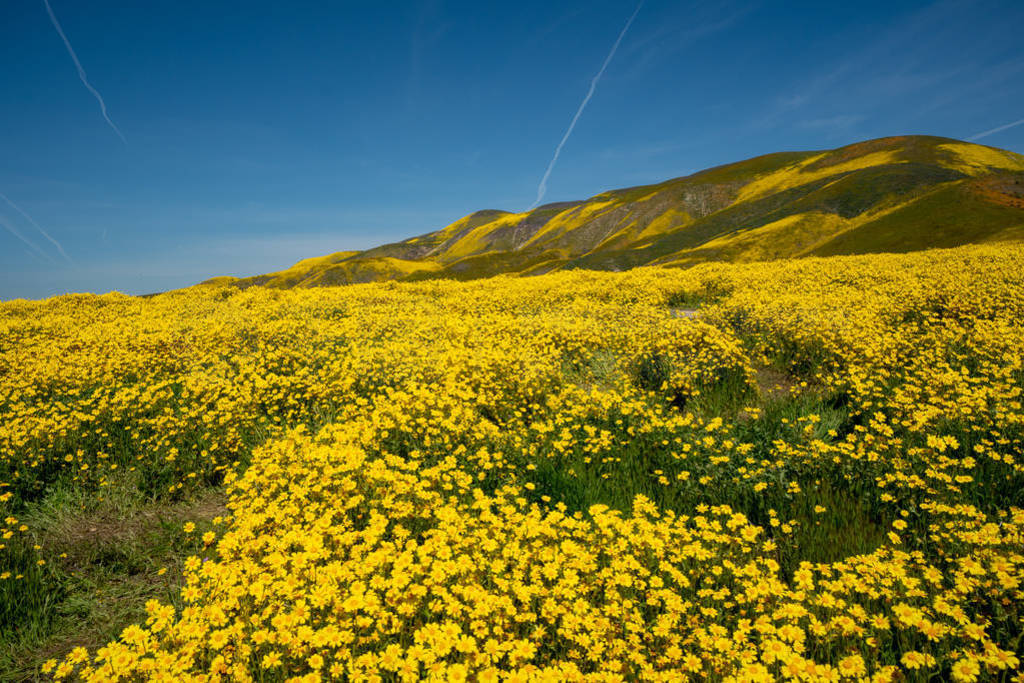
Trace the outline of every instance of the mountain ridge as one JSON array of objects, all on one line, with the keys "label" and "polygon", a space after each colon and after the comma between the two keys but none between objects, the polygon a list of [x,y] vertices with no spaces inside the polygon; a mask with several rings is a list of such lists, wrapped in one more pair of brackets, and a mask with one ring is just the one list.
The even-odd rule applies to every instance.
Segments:
[{"label": "mountain ridge", "polygon": [[472,279],[504,273],[537,274],[565,268],[623,269],[644,265],[687,266],[710,260],[742,261],[885,251],[906,251],[1004,239],[1024,239],[1024,155],[949,138],[916,135],[872,139],[829,150],[772,153],[707,169],[658,183],[605,191],[584,200],[553,202],[521,213],[488,208],[476,211],[439,230],[362,251],[341,252],[302,260],[285,270],[245,278],[217,277],[202,283],[237,286],[306,287],[377,281],[440,278]]}]

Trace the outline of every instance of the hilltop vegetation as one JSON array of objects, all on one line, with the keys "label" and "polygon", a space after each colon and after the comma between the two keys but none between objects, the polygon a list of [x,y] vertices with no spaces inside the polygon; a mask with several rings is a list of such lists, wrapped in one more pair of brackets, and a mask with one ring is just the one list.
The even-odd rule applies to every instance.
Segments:
[{"label": "hilltop vegetation", "polygon": [[388,280],[471,279],[504,273],[535,274],[578,268],[616,271],[645,264],[686,266],[708,261],[751,261],[822,255],[897,252],[1024,238],[1024,155],[946,138],[906,136],[871,140],[829,151],[770,154],[653,185],[606,192],[584,201],[549,204],[528,212],[479,211],[435,232],[361,252],[343,252],[299,262],[287,270],[253,277],[215,279],[239,287],[258,285],[277,288],[308,287]]},{"label": "hilltop vegetation", "polygon": [[[867,255],[606,273],[581,271],[465,282],[446,280],[283,291],[210,285],[148,298],[80,296],[0,304],[0,518],[0,638],[5,675],[105,680],[630,680],[1000,680],[1021,670],[1024,603],[1024,245],[1007,243],[896,255]],[[746,189],[751,197],[772,196],[779,184]],[[758,161],[764,167],[792,165],[792,158]]]}]

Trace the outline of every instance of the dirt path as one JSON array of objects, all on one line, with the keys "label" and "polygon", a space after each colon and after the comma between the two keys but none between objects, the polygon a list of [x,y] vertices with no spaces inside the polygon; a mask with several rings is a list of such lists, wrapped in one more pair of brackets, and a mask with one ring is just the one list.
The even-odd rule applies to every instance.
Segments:
[{"label": "dirt path", "polygon": [[700,317],[699,311],[696,309],[674,308],[669,309],[671,318],[685,318],[687,319]]}]

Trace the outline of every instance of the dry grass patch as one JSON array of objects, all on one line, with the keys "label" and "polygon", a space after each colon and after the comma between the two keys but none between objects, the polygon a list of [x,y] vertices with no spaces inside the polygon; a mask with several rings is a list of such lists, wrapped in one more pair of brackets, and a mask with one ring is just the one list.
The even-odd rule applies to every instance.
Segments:
[{"label": "dry grass patch", "polygon": [[[145,620],[145,604],[153,599],[177,604],[186,557],[204,551],[203,533],[214,528],[214,520],[227,515],[226,497],[222,489],[206,489],[191,499],[171,504],[138,501],[131,493],[117,488],[100,501],[84,501],[68,491],[58,489],[31,511],[36,543],[44,548],[53,560],[63,595],[44,638],[37,633],[11,633],[0,644],[0,681],[38,681],[40,666],[49,658],[59,658],[78,646],[94,650],[116,638],[124,627]],[[187,534],[184,527],[189,521],[195,525],[195,530]]]}]

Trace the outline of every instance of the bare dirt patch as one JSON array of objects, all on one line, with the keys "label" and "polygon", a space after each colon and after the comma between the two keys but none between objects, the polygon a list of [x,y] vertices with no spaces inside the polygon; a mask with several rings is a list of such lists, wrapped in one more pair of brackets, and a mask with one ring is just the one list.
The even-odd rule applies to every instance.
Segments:
[{"label": "bare dirt patch", "polygon": [[755,377],[759,393],[765,400],[773,400],[791,395],[799,386],[799,381],[793,377],[775,368],[767,367],[756,370]]},{"label": "bare dirt patch", "polygon": [[672,308],[670,311],[670,317],[687,319],[698,318],[700,315],[699,310],[695,309],[681,308]]}]

